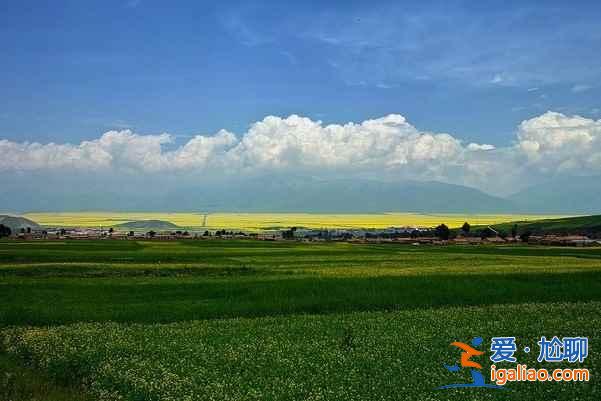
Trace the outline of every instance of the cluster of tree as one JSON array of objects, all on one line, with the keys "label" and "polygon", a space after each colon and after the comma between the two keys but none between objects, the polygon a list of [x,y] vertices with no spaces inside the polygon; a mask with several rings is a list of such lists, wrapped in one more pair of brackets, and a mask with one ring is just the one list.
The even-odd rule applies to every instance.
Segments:
[{"label": "cluster of tree", "polygon": [[387,232],[381,233],[373,233],[367,232],[365,235],[366,238],[381,238],[388,239],[407,238],[411,238],[415,239],[421,237],[428,237],[433,236],[434,230],[423,230],[425,229],[419,230],[416,229],[411,231],[406,231],[386,233]]},{"label": "cluster of tree", "polygon": [[227,231],[224,229],[222,230],[220,230],[216,231],[214,235],[218,237],[225,236],[246,236],[246,234],[240,231],[238,232],[231,231]]},{"label": "cluster of tree", "polygon": [[[220,237],[225,236],[246,236],[247,234],[240,231],[238,232],[224,230],[219,230],[214,233],[214,236]],[[174,236],[180,236],[189,237],[191,234],[187,231],[178,230],[169,233],[169,235]],[[158,234],[154,230],[151,230],[146,233],[146,237],[153,238]],[[213,236],[209,230],[205,230],[202,236],[207,237]],[[134,231],[129,231],[128,236],[133,236],[135,235]],[[195,234],[193,238],[198,238],[199,234]]]},{"label": "cluster of tree", "polygon": [[12,230],[7,226],[2,225],[4,224],[0,224],[0,238],[4,237],[8,237],[12,234]]},{"label": "cluster of tree", "polygon": [[525,231],[525,232],[521,234],[519,238],[520,238],[521,241],[526,243],[528,242],[531,235],[531,232],[529,231]]},{"label": "cluster of tree", "polygon": [[450,230],[447,225],[443,224],[441,224],[435,228],[435,235],[441,240],[449,240],[450,236]]},{"label": "cluster of tree", "polygon": [[[8,226],[6,226],[2,224],[0,224],[0,238],[3,237],[9,237],[12,233],[12,229]],[[18,229],[18,233],[21,234],[31,234],[32,232],[32,228],[30,227],[22,227]],[[47,231],[42,231],[42,235],[47,235]]]},{"label": "cluster of tree", "polygon": [[[170,232],[171,237],[172,236],[190,236],[190,233],[187,231],[176,230],[178,231]],[[146,233],[146,236],[150,238],[154,238],[157,233],[153,230],[151,230]],[[132,236],[136,235],[134,231],[129,231],[128,236],[132,237]],[[209,232],[204,232],[207,233]]]},{"label": "cluster of tree", "polygon": [[282,238],[285,239],[293,239],[295,231],[297,231],[297,227],[292,227],[288,230],[286,230],[282,232]]},{"label": "cluster of tree", "polygon": [[505,238],[508,236],[502,231],[497,231],[489,227],[484,228],[486,229],[480,230],[479,235],[480,238],[484,240],[484,239],[498,237]]}]

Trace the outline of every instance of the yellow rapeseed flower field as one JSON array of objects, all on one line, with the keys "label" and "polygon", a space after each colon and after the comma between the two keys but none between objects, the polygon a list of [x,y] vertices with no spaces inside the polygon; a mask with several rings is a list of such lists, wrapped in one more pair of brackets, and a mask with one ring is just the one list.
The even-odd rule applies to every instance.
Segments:
[{"label": "yellow rapeseed flower field", "polygon": [[324,214],[302,213],[212,213],[208,214],[194,213],[169,213],[109,212],[66,212],[62,213],[28,213],[23,216],[46,226],[85,227],[110,227],[118,224],[136,220],[159,220],[168,221],[181,227],[192,229],[236,229],[254,231],[294,226],[312,228],[383,228],[395,226],[431,227],[444,223],[452,228],[460,227],[466,221],[473,225],[496,224],[504,222],[534,220],[563,217],[568,216],[548,215],[501,214],[448,214],[398,213],[360,214]]}]

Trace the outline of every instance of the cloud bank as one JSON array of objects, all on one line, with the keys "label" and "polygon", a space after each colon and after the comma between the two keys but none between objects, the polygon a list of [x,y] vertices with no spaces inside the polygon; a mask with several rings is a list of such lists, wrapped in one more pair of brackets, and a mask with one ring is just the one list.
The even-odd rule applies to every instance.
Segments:
[{"label": "cloud bank", "polygon": [[517,150],[527,157],[528,164],[548,173],[579,171],[601,171],[601,120],[593,120],[578,116],[569,117],[563,114],[554,112],[548,112],[538,117],[524,121],[519,125]]},{"label": "cloud bank", "polygon": [[175,138],[170,134],[144,135],[127,130],[106,132],[100,138],[75,144],[46,144],[0,140],[0,172],[56,172],[85,171],[112,174],[135,174],[148,176],[165,173],[218,177],[222,174],[242,174],[268,172],[307,172],[313,174],[368,175],[390,179],[425,179],[470,185],[494,192],[508,192],[505,187],[530,175],[576,174],[601,171],[601,121],[553,112],[547,112],[539,116],[522,122],[517,129],[516,140],[512,145],[500,149],[488,144],[467,143],[450,134],[421,131],[412,125],[401,115],[393,114],[359,123],[325,125],[321,122],[294,115],[284,118],[269,116],[253,124],[241,137],[222,129],[214,135],[196,135],[183,145],[174,148]]}]

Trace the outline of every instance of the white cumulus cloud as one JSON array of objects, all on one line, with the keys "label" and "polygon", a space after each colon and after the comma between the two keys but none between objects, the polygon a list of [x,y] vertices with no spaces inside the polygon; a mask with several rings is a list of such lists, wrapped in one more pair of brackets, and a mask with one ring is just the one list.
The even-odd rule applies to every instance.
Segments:
[{"label": "white cumulus cloud", "polygon": [[201,173],[214,178],[226,173],[265,172],[282,171],[343,174],[349,177],[366,174],[376,177],[407,179],[430,179],[470,185],[497,192],[516,183],[523,184],[523,178],[533,174],[551,174],[601,170],[601,121],[553,112],[549,112],[522,122],[517,129],[515,145],[499,148],[489,144],[465,143],[451,134],[420,131],[400,115],[394,114],[357,123],[328,124],[295,115],[285,118],[269,116],[255,123],[240,137],[223,129],[214,135],[196,135],[181,146],[174,147],[174,137],[168,134],[143,135],[127,130],[106,132],[97,139],[76,144],[46,144],[0,140],[0,171],[58,171],[68,174],[70,170],[147,174],[178,172],[193,174]]},{"label": "white cumulus cloud", "polygon": [[36,170],[70,168],[81,168],[86,169],[102,167],[110,167],[112,160],[111,154],[101,149],[97,145],[98,140],[90,142],[86,141],[77,146],[66,144],[57,144],[51,143],[47,144],[31,143],[18,143],[5,140],[0,140],[0,170]]},{"label": "white cumulus cloud", "polygon": [[578,116],[567,116],[561,113],[549,111],[540,116],[524,121],[520,125],[518,131],[518,149],[527,157],[528,163],[544,172],[563,172],[571,170],[601,170],[601,120],[594,120]]},{"label": "white cumulus cloud", "polygon": [[468,144],[467,149],[471,151],[487,151],[494,150],[496,146],[488,144],[483,144],[472,143]]},{"label": "white cumulus cloud", "polygon": [[579,93],[587,91],[593,88],[592,86],[583,84],[575,84],[571,89],[571,91],[575,93]]},{"label": "white cumulus cloud", "polygon": [[[403,166],[426,166],[430,168],[460,161],[464,151],[461,141],[448,134],[420,132],[400,115],[393,114],[381,118],[355,123],[323,125],[320,121],[294,115],[284,118],[269,116],[256,123],[240,138],[229,132],[223,130],[212,136],[197,135],[177,149],[166,151],[165,145],[173,143],[173,138],[169,134],[151,135],[139,135],[129,130],[105,132],[99,139],[83,142],[78,145],[62,144],[17,143],[4,140],[0,142],[0,152],[3,156],[0,170],[26,170],[78,168],[83,169],[123,169],[150,172],[177,170],[201,170],[213,167],[236,169],[337,168],[352,170],[376,169],[380,168],[391,169]],[[470,144],[470,150],[477,146],[487,149],[487,145]]]},{"label": "white cumulus cloud", "polygon": [[320,122],[293,115],[287,118],[282,118],[270,116],[254,124],[238,145],[230,153],[245,166],[258,167],[330,167],[354,169],[379,168],[389,168],[400,165],[415,164],[434,160],[440,163],[452,161],[460,156],[462,149],[460,141],[447,134],[433,134],[420,132],[406,121],[404,117],[393,114],[378,119],[368,120],[359,124],[353,123],[324,125]]}]

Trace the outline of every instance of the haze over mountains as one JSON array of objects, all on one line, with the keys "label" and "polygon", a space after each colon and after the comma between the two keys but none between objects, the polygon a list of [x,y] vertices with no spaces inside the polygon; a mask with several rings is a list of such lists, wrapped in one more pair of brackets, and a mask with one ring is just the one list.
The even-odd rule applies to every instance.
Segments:
[{"label": "haze over mountains", "polygon": [[570,177],[560,178],[553,180],[527,188],[508,198],[519,207],[527,211],[532,211],[539,210],[543,212],[557,213],[572,212],[591,214],[598,214],[601,210],[601,177],[597,176],[593,177]]},{"label": "haze over mountains", "polygon": [[601,212],[601,179],[597,177],[558,179],[526,189],[507,198],[490,195],[474,188],[431,181],[413,181],[391,182],[363,179],[327,179],[304,176],[285,176],[269,175],[247,179],[232,179],[216,182],[192,183],[173,185],[148,185],[146,192],[128,189],[128,185],[116,186],[103,186],[100,182],[93,188],[72,184],[60,186],[51,181],[34,188],[17,181],[0,194],[1,209],[12,212],[100,210],[127,211],[291,212],[338,213],[370,213],[396,211],[422,212],[513,213],[524,212],[537,213],[593,214]]},{"label": "haze over mountains", "polygon": [[415,211],[422,212],[435,211],[458,212],[496,212],[512,209],[511,201],[489,195],[472,188],[436,182],[405,181],[398,183],[392,183],[372,180],[346,179],[320,179],[304,177],[284,178],[269,177],[243,182],[233,188],[229,186],[222,188],[209,196],[205,196],[207,210],[220,209],[225,205],[220,199],[226,200],[227,208],[233,210],[271,212],[303,212],[340,213],[400,211]]}]

